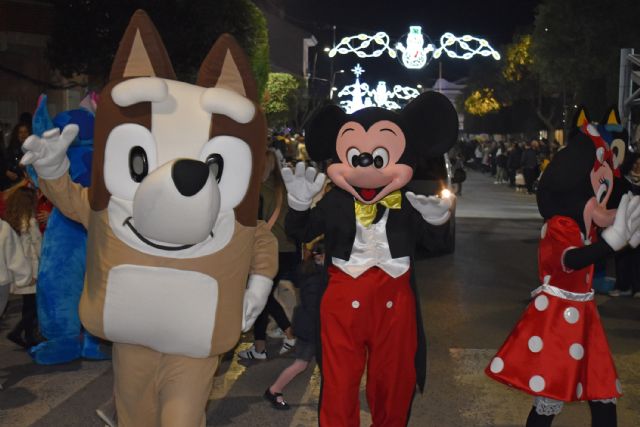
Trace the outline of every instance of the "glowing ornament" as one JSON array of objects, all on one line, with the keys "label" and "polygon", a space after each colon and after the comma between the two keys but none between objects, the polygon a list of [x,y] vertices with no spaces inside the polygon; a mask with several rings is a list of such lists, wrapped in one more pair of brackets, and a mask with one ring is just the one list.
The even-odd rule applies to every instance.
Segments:
[{"label": "glowing ornament", "polygon": [[410,26],[410,30],[406,41],[407,45],[406,47],[401,43],[396,43],[396,49],[402,53],[402,61],[405,67],[411,69],[419,69],[424,67],[429,61],[431,59],[428,55],[436,49],[433,44],[429,42],[425,48],[424,46],[425,40],[420,26]]},{"label": "glowing ornament", "polygon": [[405,87],[398,85],[394,85],[392,90],[388,90],[387,83],[383,81],[379,81],[374,89],[369,90],[369,84],[360,82],[359,78],[365,71],[358,63],[351,71],[355,74],[356,80],[354,84],[343,87],[338,94],[338,98],[349,96],[351,99],[340,101],[340,105],[350,114],[363,108],[374,106],[392,110],[402,108],[394,99],[406,101],[416,97],[421,93],[417,89],[410,87]]},{"label": "glowing ornament", "polygon": [[[487,41],[473,36],[467,35],[460,37],[455,36],[451,33],[447,32],[440,37],[440,47],[434,50],[433,57],[438,59],[444,51],[450,58],[459,59],[469,59],[476,55],[480,55],[484,57],[492,56],[495,60],[499,60],[501,57],[499,53],[491,47]],[[449,48],[455,44],[465,52],[461,55],[455,50]],[[478,45],[473,47],[470,43]]]},{"label": "glowing ornament", "polygon": [[[396,53],[389,45],[390,39],[387,33],[379,32],[371,36],[364,34],[360,34],[353,36],[342,38],[339,44],[332,48],[329,52],[329,57],[333,57],[337,54],[344,54],[355,53],[359,58],[378,57],[387,52],[391,58],[396,58]],[[372,41],[375,47],[373,50],[368,49],[371,45]],[[361,41],[359,45],[351,44],[357,41]]]}]

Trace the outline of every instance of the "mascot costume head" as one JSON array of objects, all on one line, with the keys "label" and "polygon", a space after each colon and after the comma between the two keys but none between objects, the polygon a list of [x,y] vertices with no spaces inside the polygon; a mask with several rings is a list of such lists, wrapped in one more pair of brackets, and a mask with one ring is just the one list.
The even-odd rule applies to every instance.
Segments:
[{"label": "mascot costume head", "polygon": [[266,147],[266,124],[249,62],[233,37],[222,34],[202,62],[195,85],[178,81],[157,30],[144,11],[137,11],[130,21],[115,56],[108,82],[101,92],[95,119],[92,177],[89,190],[70,182],[66,149],[78,130],[75,126],[45,133],[42,139],[34,136],[25,141],[23,163],[32,163],[40,178],[40,186],[50,200],[67,216],[83,224],[88,230],[86,280],[78,308],[83,326],[94,335],[113,342],[116,405],[119,426],[173,425],[194,426],[204,423],[204,410],[220,354],[234,348],[242,329],[247,330],[265,305],[277,267],[277,243],[264,223],[257,222],[258,198]]}]

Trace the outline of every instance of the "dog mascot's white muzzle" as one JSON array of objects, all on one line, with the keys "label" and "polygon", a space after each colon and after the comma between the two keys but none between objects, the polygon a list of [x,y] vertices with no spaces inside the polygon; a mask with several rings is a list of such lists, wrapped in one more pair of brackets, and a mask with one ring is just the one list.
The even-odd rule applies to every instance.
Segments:
[{"label": "dog mascot's white muzzle", "polygon": [[206,164],[200,161],[189,159],[177,159],[162,166],[146,176],[135,193],[133,204],[133,224],[138,233],[149,239],[165,243],[180,245],[194,245],[207,239],[211,234],[218,216],[220,205],[220,192],[215,178]]}]

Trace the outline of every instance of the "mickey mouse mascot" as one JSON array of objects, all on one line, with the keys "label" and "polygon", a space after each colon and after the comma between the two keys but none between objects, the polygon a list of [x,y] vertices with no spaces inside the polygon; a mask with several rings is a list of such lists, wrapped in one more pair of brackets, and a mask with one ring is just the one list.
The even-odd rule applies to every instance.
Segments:
[{"label": "mickey mouse mascot", "polygon": [[405,189],[412,177],[418,158],[440,156],[456,142],[458,129],[457,114],[448,99],[439,93],[427,92],[415,99],[400,114],[379,108],[367,108],[349,115],[334,105],[325,107],[313,118],[306,131],[306,147],[312,159],[319,162],[331,160],[326,173],[335,185],[314,208],[310,209],[312,199],[322,188],[325,176],[299,162],[294,171],[285,167],[282,172],[288,192],[289,212],[286,221],[287,232],[300,241],[307,242],[322,234],[325,236],[328,283],[320,307],[322,382],[319,422],[322,427],[359,426],[359,387],[366,364],[367,372],[367,396],[374,426],[406,426],[416,383],[423,389],[426,367],[425,340],[412,271],[412,260],[416,244],[433,247],[447,229],[452,200],[413,194]]},{"label": "mickey mouse mascot", "polygon": [[[617,209],[607,209],[613,190],[614,177],[619,175],[618,168],[624,156],[625,145],[612,138],[611,120],[605,120],[598,126],[591,124],[585,111],[581,109],[576,117],[577,128],[564,149],[559,152],[542,175],[537,196],[538,207],[544,219],[538,253],[541,286],[532,292],[533,299],[511,334],[486,369],[486,373],[492,378],[535,396],[534,404],[527,421],[527,427],[550,426],[554,417],[561,411],[564,402],[589,400],[593,427],[610,427],[616,425],[616,400],[621,394],[621,388],[595,303],[592,286],[594,263],[622,249],[628,244],[636,248],[640,242],[640,197],[623,195]],[[604,229],[598,239],[598,229]],[[617,117],[613,111],[608,117]]]}]

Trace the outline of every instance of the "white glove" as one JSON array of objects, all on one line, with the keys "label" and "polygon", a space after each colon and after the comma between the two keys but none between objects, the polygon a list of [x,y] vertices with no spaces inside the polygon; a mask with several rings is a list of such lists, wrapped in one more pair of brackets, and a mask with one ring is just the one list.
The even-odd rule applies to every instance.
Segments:
[{"label": "white glove", "polygon": [[42,138],[35,135],[29,136],[21,148],[25,153],[20,162],[21,164],[26,165],[32,164],[36,171],[39,177],[46,179],[55,179],[65,174],[69,168],[70,163],[66,155],[67,148],[76,137],[80,128],[74,124],[65,125],[61,135],[58,128],[52,129],[44,133]]},{"label": "white glove", "polygon": [[624,247],[628,243],[632,233],[629,229],[628,218],[629,213],[628,208],[630,199],[629,194],[624,194],[617,209],[616,215],[613,224],[605,229],[602,233],[602,237],[605,241],[614,251],[618,251]]},{"label": "white glove", "polygon": [[316,174],[316,170],[312,167],[306,168],[305,162],[297,162],[295,169],[295,175],[289,167],[282,169],[281,173],[288,193],[288,204],[291,209],[298,211],[304,211],[310,208],[313,197],[321,191],[325,180],[325,174],[321,173]]},{"label": "white glove", "polygon": [[447,222],[451,214],[450,210],[452,205],[452,195],[448,198],[441,198],[434,196],[415,195],[413,192],[407,192],[406,196],[411,204],[422,216],[424,220],[433,225],[441,225]]},{"label": "white glove", "polygon": [[265,276],[259,275],[249,275],[247,287],[245,291],[243,305],[242,332],[247,332],[253,325],[257,318],[263,310],[266,304],[273,285],[273,281]]},{"label": "white glove", "polygon": [[627,223],[630,234],[629,245],[634,248],[638,247],[640,244],[640,196],[632,196],[627,209]]}]

